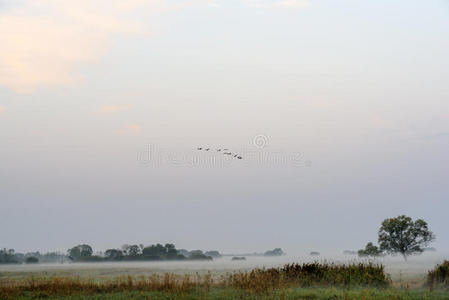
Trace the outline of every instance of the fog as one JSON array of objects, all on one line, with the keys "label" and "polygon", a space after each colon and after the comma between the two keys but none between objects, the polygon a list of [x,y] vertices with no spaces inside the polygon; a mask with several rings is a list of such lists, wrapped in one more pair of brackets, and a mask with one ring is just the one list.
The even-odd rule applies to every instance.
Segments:
[{"label": "fog", "polygon": [[337,253],[331,253],[318,256],[302,255],[290,255],[275,257],[247,256],[245,261],[233,261],[229,255],[209,261],[201,261],[141,262],[117,262],[46,264],[24,265],[0,265],[0,270],[4,277],[7,273],[11,276],[30,276],[34,274],[46,274],[46,276],[76,276],[87,277],[91,276],[100,277],[112,277],[132,275],[141,275],[148,276],[154,274],[163,274],[167,273],[180,274],[204,274],[209,273],[216,277],[235,271],[266,267],[279,267],[289,263],[323,262],[346,263],[371,262],[378,264],[384,264],[386,272],[395,280],[422,280],[428,272],[443,260],[448,254],[427,253],[420,256],[412,256],[406,262],[400,257],[385,257],[374,259],[361,259],[356,256],[344,255]]},{"label": "fog", "polygon": [[[449,147],[449,34],[449,11],[445,1],[307,1],[307,5],[283,6],[276,1],[186,1],[183,6],[171,1],[130,1],[130,5],[108,4],[106,0],[63,2],[53,1],[2,1],[0,12],[0,246],[21,251],[64,251],[83,242],[100,251],[128,244],[174,243],[177,248],[212,250],[228,253],[262,252],[279,246],[290,255],[314,251],[333,253],[360,249],[369,241],[377,242],[377,232],[383,219],[403,214],[426,220],[438,239],[431,246],[444,254],[449,248],[448,216],[449,174],[447,151]],[[244,157],[234,161],[216,152],[197,152],[196,147],[228,148]],[[207,266],[220,266],[224,261],[214,261]]]}]

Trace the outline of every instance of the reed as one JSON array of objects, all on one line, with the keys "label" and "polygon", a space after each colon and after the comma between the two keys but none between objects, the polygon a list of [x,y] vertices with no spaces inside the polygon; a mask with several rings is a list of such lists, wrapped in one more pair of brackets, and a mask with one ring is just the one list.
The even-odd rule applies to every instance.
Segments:
[{"label": "reed", "polygon": [[288,264],[280,268],[271,268],[267,269],[261,268],[254,269],[250,271],[237,272],[227,275],[223,280],[227,286],[259,293],[268,293],[277,289],[295,286],[300,287],[361,287],[366,286],[382,288],[388,287],[391,282],[389,276],[385,274],[383,266],[370,263],[366,264],[342,264],[322,263],[314,262],[316,263],[296,264]]},{"label": "reed", "polygon": [[248,271],[233,272],[214,279],[211,274],[201,275],[179,275],[171,274],[144,276],[135,277],[131,276],[120,277],[103,281],[97,281],[91,278],[60,278],[56,277],[48,278],[40,278],[32,277],[28,279],[4,282],[0,284],[0,299],[12,299],[22,295],[31,295],[35,297],[41,297],[83,294],[97,294],[131,292],[166,292],[175,294],[192,293],[208,294],[211,289],[228,289],[244,291],[253,294],[268,294],[274,291],[291,287],[341,287],[345,288],[363,286],[381,288],[390,286],[390,279],[385,273],[382,265],[368,264],[339,264],[317,263],[307,263],[305,264],[288,264],[279,268],[258,268]]},{"label": "reed", "polygon": [[442,263],[437,265],[434,269],[429,271],[427,277],[427,286],[431,288],[432,289],[436,288],[449,289],[449,261],[447,260],[446,260]]}]

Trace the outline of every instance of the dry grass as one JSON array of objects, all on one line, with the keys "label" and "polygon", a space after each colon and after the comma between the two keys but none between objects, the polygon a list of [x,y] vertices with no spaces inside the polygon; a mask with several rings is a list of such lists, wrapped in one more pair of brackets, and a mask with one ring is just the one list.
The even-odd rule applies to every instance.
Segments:
[{"label": "dry grass", "polygon": [[385,273],[382,265],[366,264],[351,264],[343,265],[320,263],[310,263],[306,264],[289,264],[279,268],[258,268],[250,271],[234,272],[215,279],[209,274],[203,275],[181,275],[169,274],[134,277],[130,276],[117,278],[104,281],[98,281],[93,279],[69,278],[39,278],[33,277],[23,280],[15,280],[4,282],[0,285],[0,299],[11,299],[21,295],[31,295],[35,297],[43,297],[61,295],[92,294],[131,292],[166,292],[177,294],[196,292],[197,293],[208,293],[211,288],[230,288],[256,294],[267,294],[279,289],[291,287],[307,287],[311,286],[344,287],[366,286],[375,287],[386,287],[390,285],[390,279]]},{"label": "dry grass", "polygon": [[164,274],[165,275],[154,275],[147,277],[143,276],[137,277],[127,276],[129,277],[122,277],[100,282],[93,279],[69,278],[31,278],[26,280],[16,281],[12,281],[8,283],[3,283],[0,287],[0,299],[12,299],[20,295],[31,294],[35,297],[42,297],[60,295],[87,294],[117,293],[134,291],[183,293],[181,292],[190,292],[197,289],[207,291],[209,290],[213,283],[212,277],[208,275],[200,276]]},{"label": "dry grass", "polygon": [[223,279],[227,286],[259,293],[268,293],[274,290],[293,286],[302,287],[359,287],[366,286],[383,288],[389,286],[391,282],[390,278],[385,274],[383,265],[367,264],[337,264],[315,263],[307,263],[305,264],[288,264],[281,268],[276,268],[262,269],[258,268],[250,271],[236,272],[229,275]]},{"label": "dry grass", "polygon": [[449,289],[449,261],[445,260],[444,262],[438,265],[432,270],[428,272],[427,279],[427,284],[431,289],[438,288]]}]

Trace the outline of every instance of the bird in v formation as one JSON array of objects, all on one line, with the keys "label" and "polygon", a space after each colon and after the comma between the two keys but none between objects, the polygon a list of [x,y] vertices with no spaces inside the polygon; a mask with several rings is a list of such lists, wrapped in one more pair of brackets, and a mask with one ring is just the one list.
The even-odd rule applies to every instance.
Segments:
[{"label": "bird in v formation", "polygon": [[[232,156],[233,157],[237,159],[243,159],[243,157],[241,155],[230,152],[228,148],[219,148],[215,150],[217,151],[215,152],[220,152],[224,155]],[[197,147],[197,150],[200,151],[206,151],[206,152],[211,150],[211,148],[207,147]]]}]

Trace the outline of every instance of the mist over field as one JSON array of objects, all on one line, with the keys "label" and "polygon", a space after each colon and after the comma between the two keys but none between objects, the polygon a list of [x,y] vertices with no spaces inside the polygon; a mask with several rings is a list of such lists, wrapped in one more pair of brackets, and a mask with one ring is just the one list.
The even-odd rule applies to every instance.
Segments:
[{"label": "mist over field", "polygon": [[19,279],[31,276],[62,276],[87,278],[92,277],[105,279],[128,275],[140,276],[159,275],[169,273],[182,275],[187,274],[212,274],[215,278],[235,271],[250,270],[254,268],[263,268],[280,267],[286,264],[297,262],[333,262],[338,264],[347,263],[373,262],[377,264],[384,264],[386,272],[396,281],[402,280],[409,281],[422,281],[426,273],[442,260],[447,254],[442,255],[433,253],[428,253],[410,258],[407,262],[400,257],[389,257],[374,259],[361,259],[356,256],[351,256],[333,253],[316,257],[308,255],[289,255],[277,257],[248,257],[243,261],[233,261],[230,257],[226,256],[209,261],[148,261],[114,262],[63,264],[47,264],[5,265],[0,268],[0,279],[4,280],[6,276]]}]

